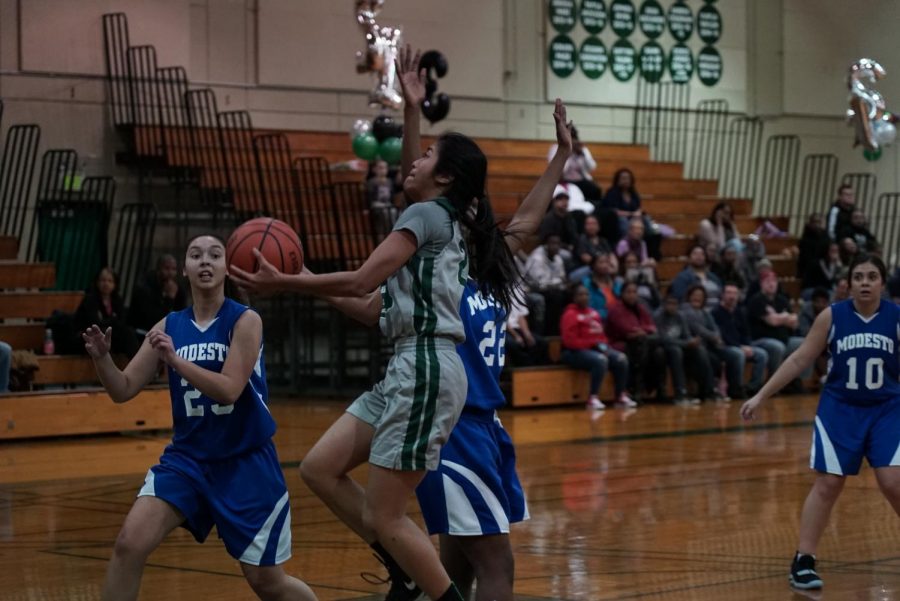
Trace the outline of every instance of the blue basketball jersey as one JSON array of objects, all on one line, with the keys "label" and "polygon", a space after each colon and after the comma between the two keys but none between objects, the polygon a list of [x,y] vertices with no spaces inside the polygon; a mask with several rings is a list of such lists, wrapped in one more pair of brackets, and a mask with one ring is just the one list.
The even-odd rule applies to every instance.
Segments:
[{"label": "blue basketball jersey", "polygon": [[828,336],[829,368],[825,389],[837,400],[856,405],[874,405],[900,396],[900,307],[885,300],[881,301],[878,311],[866,320],[856,312],[851,299],[831,305],[832,325]]},{"label": "blue basketball jersey", "polygon": [[504,407],[505,399],[499,385],[499,376],[505,361],[506,315],[502,308],[496,304],[492,297],[485,299],[479,290],[477,284],[470,279],[466,284],[460,304],[460,313],[466,336],[465,342],[456,346],[464,366],[468,382],[466,407],[492,410]]},{"label": "blue basketball jersey", "polygon": [[[194,388],[172,368],[168,367],[169,385],[172,403],[174,428],[173,447],[198,460],[211,460],[232,457],[266,444],[275,433],[275,423],[267,407],[267,388],[261,343],[257,361],[249,380],[237,401],[231,405],[221,405]],[[203,328],[194,321],[193,307],[167,315],[164,331],[172,338],[174,347],[179,356],[207,370],[221,372],[228,352],[235,323],[248,307],[227,298],[215,318]]]}]

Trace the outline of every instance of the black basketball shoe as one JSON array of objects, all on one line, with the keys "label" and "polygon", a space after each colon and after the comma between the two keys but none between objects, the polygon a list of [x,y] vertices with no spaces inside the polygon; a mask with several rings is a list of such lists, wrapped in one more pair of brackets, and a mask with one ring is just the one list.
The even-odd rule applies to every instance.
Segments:
[{"label": "black basketball shoe", "polygon": [[800,589],[819,589],[823,587],[823,582],[815,569],[815,565],[816,561],[815,556],[806,554],[797,553],[792,563],[789,578],[790,584],[794,587]]}]

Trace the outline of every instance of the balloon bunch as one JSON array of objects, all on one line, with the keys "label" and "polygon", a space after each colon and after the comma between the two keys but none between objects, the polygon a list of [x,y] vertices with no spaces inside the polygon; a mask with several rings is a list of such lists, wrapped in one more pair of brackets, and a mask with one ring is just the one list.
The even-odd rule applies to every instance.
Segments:
[{"label": "balloon bunch", "polygon": [[355,6],[358,23],[365,33],[366,41],[366,51],[357,51],[357,73],[373,72],[376,76],[376,84],[369,96],[369,105],[397,109],[404,103],[402,96],[395,87],[396,74],[395,60],[402,33],[400,29],[386,26],[380,26],[374,21],[385,0],[355,0]]},{"label": "balloon bunch", "polygon": [[885,76],[885,70],[878,62],[867,58],[861,58],[850,66],[847,80],[847,84],[850,92],[848,100],[850,107],[846,113],[847,122],[855,128],[854,146],[861,144],[864,146],[863,156],[869,160],[877,160],[881,155],[882,147],[891,144],[896,136],[895,124],[898,118],[886,110],[885,100],[879,92],[870,86]]},{"label": "balloon bunch", "polygon": [[449,112],[450,106],[450,99],[446,93],[434,94],[437,90],[437,83],[432,76],[432,70],[437,78],[443,78],[448,70],[448,63],[444,55],[436,50],[429,50],[421,56],[418,69],[426,71],[426,96],[421,108],[423,115],[433,124],[445,118]]},{"label": "balloon bunch", "polygon": [[391,165],[400,163],[402,155],[402,124],[397,123],[390,117],[386,115],[380,115],[371,122],[361,119],[354,122],[351,135],[353,152],[356,156],[367,161],[371,161],[379,157]]}]

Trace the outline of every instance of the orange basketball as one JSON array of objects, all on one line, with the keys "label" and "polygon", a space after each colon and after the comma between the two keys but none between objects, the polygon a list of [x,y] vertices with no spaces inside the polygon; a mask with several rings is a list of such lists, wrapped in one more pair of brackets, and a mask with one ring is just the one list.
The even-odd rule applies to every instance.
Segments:
[{"label": "orange basketball", "polygon": [[258,262],[252,251],[253,247],[259,249],[263,256],[280,271],[287,274],[299,274],[303,266],[303,250],[298,234],[287,224],[274,218],[261,217],[244,222],[235,230],[226,242],[226,262],[229,267],[234,266],[250,273],[256,272],[259,267]]}]

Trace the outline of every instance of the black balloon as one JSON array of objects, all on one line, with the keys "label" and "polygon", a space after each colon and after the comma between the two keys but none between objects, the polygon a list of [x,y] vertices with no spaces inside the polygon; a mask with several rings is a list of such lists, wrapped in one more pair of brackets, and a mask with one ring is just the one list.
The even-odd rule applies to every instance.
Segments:
[{"label": "black balloon", "polygon": [[372,121],[372,134],[380,144],[385,139],[397,137],[402,137],[402,124],[396,123],[393,118],[387,115],[380,115]]},{"label": "black balloon", "polygon": [[448,70],[448,63],[445,56],[437,50],[431,50],[424,53],[420,60],[419,69],[426,69],[426,97],[422,103],[421,109],[426,118],[433,124],[445,118],[450,111],[450,97],[444,93],[435,94],[438,86],[435,77],[439,79],[445,76]]}]

